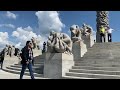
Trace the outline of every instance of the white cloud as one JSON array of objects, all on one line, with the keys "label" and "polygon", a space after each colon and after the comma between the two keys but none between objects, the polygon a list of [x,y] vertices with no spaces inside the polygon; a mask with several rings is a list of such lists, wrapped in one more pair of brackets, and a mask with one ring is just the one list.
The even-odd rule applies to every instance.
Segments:
[{"label": "white cloud", "polygon": [[0,24],[0,27],[4,27],[13,28],[14,30],[15,26],[12,24]]},{"label": "white cloud", "polygon": [[50,32],[50,31],[54,30],[52,31],[60,32],[63,30],[61,29],[65,27],[65,26],[62,22],[59,16],[59,12],[55,11],[39,11],[34,14],[36,15],[38,19],[38,22],[39,28],[36,30],[38,34],[39,32],[41,36],[41,41],[40,45],[42,49],[43,44],[44,40],[46,43],[47,39],[47,38]]},{"label": "white cloud", "polygon": [[19,27],[16,29],[17,30],[12,32],[12,36],[16,38],[18,42],[15,46],[17,47],[21,47],[25,46],[27,40],[31,40],[32,37],[38,38],[40,41],[41,37],[42,36],[35,34],[37,33],[34,33],[32,28],[29,26],[25,28],[21,27]]},{"label": "white cloud", "polygon": [[21,42],[18,43],[14,46],[17,48],[21,48],[19,49],[23,48],[21,46]]},{"label": "white cloud", "polygon": [[6,42],[8,38],[8,33],[6,32],[0,32],[0,42]]},{"label": "white cloud", "polygon": [[57,32],[61,32],[63,27],[65,27],[65,26],[61,21],[59,17],[59,13],[56,11],[39,11],[34,14],[38,17],[38,23],[40,32],[42,35],[46,35],[49,34],[50,31],[53,30]]},{"label": "white cloud", "polygon": [[19,33],[17,31],[13,31],[12,36],[15,37],[19,37]]},{"label": "white cloud", "polygon": [[9,37],[8,32],[0,32],[0,50],[4,48],[6,44],[9,44],[9,40],[8,42]]},{"label": "white cloud", "polygon": [[17,17],[17,15],[9,11],[7,11],[6,16],[11,19],[16,19]]}]

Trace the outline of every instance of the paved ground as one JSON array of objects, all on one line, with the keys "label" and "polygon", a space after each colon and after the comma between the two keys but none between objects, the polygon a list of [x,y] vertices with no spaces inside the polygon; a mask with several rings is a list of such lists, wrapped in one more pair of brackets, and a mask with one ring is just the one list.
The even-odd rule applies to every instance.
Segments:
[{"label": "paved ground", "polygon": [[[2,70],[0,70],[0,79],[19,79],[19,74],[15,74],[6,72]],[[28,76],[24,75],[23,78],[24,79],[31,79],[30,76]],[[45,78],[37,77],[34,79],[43,79]]]}]

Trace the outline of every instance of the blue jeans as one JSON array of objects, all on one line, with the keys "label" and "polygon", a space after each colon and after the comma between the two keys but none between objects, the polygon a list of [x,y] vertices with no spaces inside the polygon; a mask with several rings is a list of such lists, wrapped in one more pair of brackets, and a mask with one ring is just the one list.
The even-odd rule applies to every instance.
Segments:
[{"label": "blue jeans", "polygon": [[27,66],[27,68],[28,68],[30,73],[31,79],[34,79],[34,76],[32,68],[32,63],[28,63],[30,64],[24,64],[22,65],[22,69],[20,75],[20,79],[22,79],[25,71]]}]

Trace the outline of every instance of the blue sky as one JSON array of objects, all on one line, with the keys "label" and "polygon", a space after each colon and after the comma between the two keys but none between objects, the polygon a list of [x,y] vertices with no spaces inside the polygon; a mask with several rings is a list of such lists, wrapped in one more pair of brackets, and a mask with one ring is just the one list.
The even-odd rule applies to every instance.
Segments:
[{"label": "blue sky", "polygon": [[[2,42],[1,40],[3,40],[4,42],[5,43],[1,45],[5,45],[6,44],[5,40],[9,42],[7,43],[11,43],[19,47],[24,45],[25,41],[25,40],[30,39],[30,35],[32,35],[38,37],[42,39],[41,41],[42,41],[46,40],[47,36],[49,33],[50,29],[54,29],[59,32],[61,32],[60,31],[68,34],[69,28],[71,25],[76,24],[80,26],[81,27],[83,23],[90,24],[88,25],[92,26],[93,30],[96,31],[96,12],[94,11],[60,11],[59,13],[54,11],[55,12],[48,12],[44,11],[40,12],[36,11],[0,11],[0,33],[1,31],[0,38],[1,44]],[[113,42],[120,42],[119,38],[120,32],[120,11],[110,11],[109,14],[110,27],[116,30],[116,31],[113,32]],[[8,37],[3,39],[3,34],[5,38],[6,37]],[[23,31],[27,30],[26,31],[26,32]],[[6,31],[7,33],[7,34],[5,33]],[[22,42],[23,40],[24,42]],[[41,43],[40,45],[42,45]],[[30,32],[32,33],[29,33]]]}]

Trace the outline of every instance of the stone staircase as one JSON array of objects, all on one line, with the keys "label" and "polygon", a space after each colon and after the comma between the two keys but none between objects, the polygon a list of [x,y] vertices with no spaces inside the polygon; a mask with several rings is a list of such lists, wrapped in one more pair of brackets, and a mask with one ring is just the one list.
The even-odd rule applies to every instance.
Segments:
[{"label": "stone staircase", "polygon": [[68,70],[70,71],[65,74],[67,75],[62,78],[65,79],[120,79],[120,43],[113,42],[115,43],[95,43],[93,47],[88,49],[88,52],[79,60],[75,61],[74,67],[73,65],[71,69]]},{"label": "stone staircase", "polygon": [[[39,77],[43,77],[43,73],[44,63],[44,55],[45,57],[44,53],[43,55],[39,55],[41,54],[38,50],[38,53],[37,51],[33,51],[34,53],[34,58],[35,56],[34,60],[35,59],[33,68],[34,74],[34,76],[38,78]],[[18,61],[13,63],[9,65],[7,65],[4,69],[4,71],[16,74],[19,74],[20,76],[21,69],[22,67],[19,61],[19,64]],[[30,70],[26,69],[25,74],[26,75],[30,76],[29,71]],[[13,59],[15,61],[14,59],[17,59],[15,58],[10,58]]]}]

